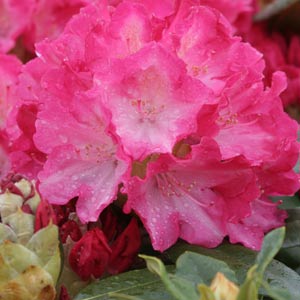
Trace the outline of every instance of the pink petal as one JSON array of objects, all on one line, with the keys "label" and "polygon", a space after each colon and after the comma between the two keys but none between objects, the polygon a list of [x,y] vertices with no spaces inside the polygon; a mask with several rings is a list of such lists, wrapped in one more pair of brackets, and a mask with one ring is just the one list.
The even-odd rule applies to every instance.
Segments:
[{"label": "pink petal", "polygon": [[227,226],[231,243],[236,243],[240,242],[245,246],[258,251],[261,247],[264,235],[264,233],[270,231],[271,229],[279,227],[284,225],[284,221],[287,216],[286,212],[277,208],[278,203],[273,203],[269,200],[265,198],[266,199],[257,199],[251,203],[251,215],[237,223],[228,223]]},{"label": "pink petal", "polygon": [[64,204],[78,195],[77,209],[77,213],[82,222],[95,221],[97,220],[102,210],[112,202],[115,198],[118,190],[118,186],[121,182],[123,174],[127,169],[127,164],[118,160],[114,157],[105,159],[98,162],[91,161],[83,159],[74,146],[70,145],[56,147],[48,157],[48,159],[44,166],[44,170],[39,175],[40,182],[39,189],[41,193],[50,203],[57,204]]},{"label": "pink petal", "polygon": [[102,94],[103,104],[111,114],[111,121],[116,129],[116,133],[120,138],[126,152],[135,159],[141,159],[154,152],[171,152],[173,146],[178,139],[195,131],[197,112],[204,103],[210,104],[215,101],[211,96],[209,91],[198,81],[187,76],[184,66],[181,61],[176,58],[155,43],[151,43],[135,54],[113,63],[108,74],[99,74],[96,81],[99,85],[95,87],[95,97]]},{"label": "pink petal", "polygon": [[226,234],[225,225],[227,219],[243,218],[250,213],[249,202],[255,199],[259,194],[255,181],[254,175],[245,162],[239,159],[229,161],[224,163],[220,161],[220,153],[215,143],[208,139],[203,139],[200,145],[193,146],[191,159],[183,160],[176,160],[169,155],[161,155],[157,161],[149,163],[147,176],[144,180],[134,177],[126,184],[128,200],[124,209],[128,212],[131,208],[139,215],[151,237],[152,243],[155,249],[162,251],[171,246],[180,237],[191,243],[202,245],[208,247],[214,247],[220,244]]}]

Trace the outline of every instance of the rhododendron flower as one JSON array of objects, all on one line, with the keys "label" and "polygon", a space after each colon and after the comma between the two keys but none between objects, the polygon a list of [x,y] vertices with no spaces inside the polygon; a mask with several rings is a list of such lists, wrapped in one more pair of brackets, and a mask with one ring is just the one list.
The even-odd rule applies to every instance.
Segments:
[{"label": "rhododendron flower", "polygon": [[126,228],[119,234],[112,239],[108,240],[103,231],[96,227],[89,230],[75,243],[70,252],[69,257],[69,263],[73,270],[84,280],[86,280],[92,277],[97,278],[101,277],[106,272],[113,274],[117,274],[126,270],[131,266],[136,257],[141,245],[141,237],[136,219],[132,218]]},{"label": "rhododendron flower", "polygon": [[221,162],[221,157],[217,145],[214,141],[203,138],[200,144],[192,147],[191,157],[183,160],[173,158],[169,155],[161,155],[156,161],[148,163],[147,174],[145,179],[134,177],[125,185],[128,196],[128,200],[125,207],[126,212],[133,209],[137,212],[151,236],[154,249],[164,250],[176,242],[177,238],[181,237],[191,243],[205,245],[209,247],[217,246],[227,233],[226,223],[242,218],[250,213],[249,202],[259,196],[260,192],[255,185],[255,175],[245,160],[238,158],[225,162]]},{"label": "rhododendron flower", "polygon": [[103,233],[99,228],[94,228],[86,233],[73,247],[70,253],[69,257],[69,261],[70,265],[75,272],[84,280],[86,280],[93,276],[96,278],[100,277],[106,269],[108,263],[111,250],[108,245],[106,238]]},{"label": "rhododendron flower", "polygon": [[76,242],[77,241],[82,237],[82,234],[78,224],[73,220],[68,220],[60,226],[59,230],[61,242],[64,243],[65,243],[68,237],[69,235],[71,239]]},{"label": "rhododendron flower", "polygon": [[[296,162],[299,150],[297,143],[297,125],[283,112],[279,96],[286,84],[283,73],[275,73],[268,87],[263,84],[264,60],[259,52],[233,35],[234,29],[219,11],[196,1],[181,1],[174,6],[174,2],[114,1],[94,1],[71,19],[57,39],[42,42],[36,46],[38,57],[26,65],[19,84],[21,102],[37,107],[33,144],[47,159],[38,175],[40,192],[53,204],[65,204],[71,199],[77,197],[76,211],[82,222],[96,221],[103,210],[118,197],[119,190],[126,194],[125,212],[133,210],[139,215],[150,235],[155,249],[162,251],[172,245],[180,237],[190,242],[209,247],[217,246],[227,234],[233,242],[241,242],[254,249],[259,249],[264,232],[283,223],[284,214],[276,213],[276,204],[273,208],[269,220],[263,219],[256,228],[250,224],[262,216],[268,203],[265,199],[270,195],[293,194],[299,187],[298,178],[292,169]],[[109,256],[103,239],[94,232],[84,238],[92,244],[92,235],[96,235],[97,245]],[[236,5],[247,11],[249,0]],[[125,238],[119,244],[128,246]]]},{"label": "rhododendron flower", "polygon": [[64,27],[67,22],[71,17],[79,12],[80,8],[86,5],[90,1],[86,0],[54,0],[50,1],[44,0],[39,0],[35,2],[34,10],[22,35],[22,41],[27,48],[33,52],[34,52],[34,44],[46,38],[50,38],[51,39],[56,37],[63,31]]},{"label": "rhododendron flower", "polygon": [[112,252],[109,260],[108,269],[109,274],[117,274],[127,270],[131,266],[133,262],[136,257],[141,245],[141,238],[137,221],[134,217],[133,217],[128,225],[120,235],[116,237],[116,239],[112,242],[111,247]]},{"label": "rhododendron flower", "polygon": [[111,66],[110,73],[96,77],[100,82],[100,87],[107,91],[103,98],[105,108],[111,112],[113,124],[125,150],[130,156],[137,160],[141,160],[152,153],[157,152],[171,152],[174,145],[178,139],[185,137],[187,133],[196,131],[196,121],[197,113],[204,103],[210,104],[214,102],[208,89],[199,81],[187,76],[184,66],[180,60],[174,58],[161,47],[154,43],[146,46],[137,53],[132,55],[127,59],[120,60]]},{"label": "rhododendron flower", "polygon": [[236,32],[241,33],[246,31],[250,28],[252,21],[253,14],[255,9],[255,4],[256,0],[243,0],[239,1],[221,0],[217,1],[211,0],[200,0],[201,5],[207,5],[217,9],[224,15],[231,24]]},{"label": "rhododendron flower", "polygon": [[18,80],[18,76],[21,71],[22,64],[16,57],[3,54],[0,57],[1,66],[0,71],[1,80],[0,89],[1,104],[0,102],[0,124],[1,136],[0,140],[1,145],[5,150],[10,160],[13,172],[20,173],[29,178],[33,179],[41,168],[41,165],[44,160],[44,154],[37,150],[32,139],[35,132],[35,122],[37,111],[37,106],[30,103],[26,104],[21,102],[17,94],[17,89],[16,85]]},{"label": "rhododendron flower", "polygon": [[59,297],[59,300],[71,300],[71,299],[65,286],[61,286]]},{"label": "rhododendron flower", "polygon": [[300,95],[300,63],[299,59],[300,43],[300,38],[295,35],[290,38],[288,44],[284,37],[279,33],[273,32],[269,34],[264,24],[258,24],[260,25],[253,26],[249,32],[245,35],[245,39],[251,43],[256,49],[263,53],[266,63],[266,67],[264,73],[266,77],[265,80],[268,84],[271,83],[272,73],[278,70],[284,71],[287,76],[287,89],[282,94],[282,99],[284,106],[295,103],[299,103]]},{"label": "rhododendron flower", "polygon": [[1,98],[0,107],[0,129],[3,129],[5,127],[6,123],[7,114],[11,111],[15,102],[14,93],[15,85],[17,81],[17,76],[19,75],[21,68],[21,62],[15,57],[10,55],[0,54],[0,100]]},{"label": "rhododendron flower", "polygon": [[10,0],[0,0],[0,26],[1,30],[0,35],[0,52],[3,53],[7,52],[13,48],[17,39],[24,29],[25,28],[34,8],[35,1],[33,0],[16,1]]},{"label": "rhododendron flower", "polygon": [[12,49],[16,45],[17,39],[21,40],[17,44],[17,48],[25,47],[32,52],[34,52],[34,44],[46,38],[53,38],[58,36],[62,32],[65,25],[72,16],[78,13],[81,7],[83,7],[91,1],[87,0],[55,0],[51,1],[41,0],[22,0],[24,1],[0,0],[0,25],[1,29],[0,40],[0,52],[5,53]]},{"label": "rhododendron flower", "polygon": [[[252,249],[254,244],[256,248],[260,248],[264,234],[264,232],[267,232],[274,228],[281,227],[287,217],[287,213],[282,210],[278,210],[277,207],[278,203],[275,203],[268,199],[264,197],[251,202],[251,215],[247,216],[236,223],[228,223],[227,226],[230,238],[230,242],[235,243],[240,242]],[[251,235],[247,234],[251,231]]]},{"label": "rhododendron flower", "polygon": [[42,199],[39,204],[36,211],[35,221],[34,230],[35,232],[49,225],[50,224],[57,224],[56,219],[54,211],[52,207],[48,202],[48,201]]},{"label": "rhododendron flower", "polygon": [[190,0],[186,1],[184,0],[180,0],[178,6],[185,6],[189,8],[193,6],[199,6],[199,4],[203,6],[208,6],[218,10],[225,16],[232,26],[232,30],[236,33],[242,33],[248,31],[250,27],[252,22],[252,18],[256,7],[255,0],[242,0],[238,1],[222,0],[217,1],[211,0]]}]

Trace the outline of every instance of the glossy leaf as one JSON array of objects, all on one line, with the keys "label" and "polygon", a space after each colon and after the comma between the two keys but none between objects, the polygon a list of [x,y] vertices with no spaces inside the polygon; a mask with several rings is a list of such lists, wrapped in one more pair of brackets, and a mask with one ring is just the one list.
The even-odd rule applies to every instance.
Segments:
[{"label": "glossy leaf", "polygon": [[[169,294],[166,290],[164,285],[160,279],[157,275],[153,274],[147,269],[143,269],[139,270],[135,270],[124,273],[104,279],[96,281],[89,285],[81,291],[73,300],[98,300],[103,299],[107,300],[112,299],[120,299],[117,294],[125,294],[129,296],[136,297],[143,299],[152,300],[174,300],[175,298]],[[174,270],[174,266],[168,266],[166,268],[168,272]]]},{"label": "glossy leaf", "polygon": [[236,276],[233,270],[224,262],[220,260],[211,257],[188,251],[187,251],[179,257],[176,263],[176,275],[180,277],[188,279],[196,284],[203,283],[209,285],[215,276],[217,272],[224,274],[226,278],[233,282],[237,282]]},{"label": "glossy leaf", "polygon": [[153,273],[159,276],[168,291],[173,295],[175,299],[182,300],[186,300],[187,296],[192,300],[197,300],[198,296],[194,290],[194,286],[190,284],[187,280],[182,280],[176,276],[171,277],[168,273],[162,261],[158,258],[144,255],[140,255],[141,258],[145,259],[148,269]]},{"label": "glossy leaf", "polygon": [[[192,251],[218,259],[226,262],[231,269],[235,271],[238,282],[240,285],[244,282],[246,275],[246,271],[255,263],[255,259],[257,255],[257,252],[250,250],[239,245],[224,244],[214,249],[209,249],[197,246],[193,246],[182,242],[176,245],[167,251],[167,255],[170,260],[174,262],[184,251]],[[264,275],[265,280],[270,283],[271,288],[287,289],[296,300],[299,294],[300,280],[300,276],[294,271],[282,263],[274,259],[267,268]],[[264,295],[265,292],[261,291]]]}]

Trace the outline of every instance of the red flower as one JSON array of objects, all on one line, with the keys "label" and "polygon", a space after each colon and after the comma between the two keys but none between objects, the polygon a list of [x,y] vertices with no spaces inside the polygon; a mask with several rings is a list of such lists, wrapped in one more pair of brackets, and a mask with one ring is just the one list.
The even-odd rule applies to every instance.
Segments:
[{"label": "red flower", "polygon": [[35,232],[42,228],[43,228],[49,225],[50,221],[51,222],[54,224],[56,224],[56,217],[53,209],[51,205],[45,200],[41,200],[37,208],[34,228]]},{"label": "red flower", "polygon": [[69,220],[63,224],[60,228],[59,233],[60,231],[60,238],[62,243],[65,243],[67,239],[68,236],[70,236],[73,241],[78,241],[82,236],[82,234],[78,224],[73,220]]},{"label": "red flower", "polygon": [[105,236],[102,231],[98,228],[94,228],[89,231],[75,244],[70,253],[69,258],[69,262],[72,269],[80,276],[82,280],[86,280],[93,276],[97,278],[101,277],[106,270],[109,261],[111,250],[108,244]]},{"label": "red flower", "polygon": [[65,286],[61,286],[59,300],[71,300],[71,299]]},{"label": "red flower", "polygon": [[130,267],[134,260],[140,248],[141,244],[141,239],[137,221],[135,218],[132,218],[129,224],[125,230],[117,238],[111,246],[112,253],[110,257],[108,268],[108,272],[111,274],[117,274],[124,271]]},{"label": "red flower", "polygon": [[113,213],[111,209],[107,208],[101,214],[100,218],[102,225],[102,230],[105,235],[109,241],[113,240],[113,239],[118,233],[118,220],[117,216]]}]

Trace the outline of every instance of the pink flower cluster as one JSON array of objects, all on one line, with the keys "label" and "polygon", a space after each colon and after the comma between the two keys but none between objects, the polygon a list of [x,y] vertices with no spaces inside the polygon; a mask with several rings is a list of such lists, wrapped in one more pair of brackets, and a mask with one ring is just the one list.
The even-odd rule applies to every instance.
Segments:
[{"label": "pink flower cluster", "polygon": [[[285,75],[280,72],[274,73],[269,87],[263,84],[264,61],[261,54],[234,34],[245,14],[251,16],[251,1],[237,1],[234,11],[222,1],[187,1],[141,1],[137,0],[109,1],[92,1],[68,22],[64,30],[55,40],[44,40],[36,45],[37,57],[29,62],[20,70],[19,83],[14,88],[14,102],[2,133],[13,170],[39,180],[39,190],[45,199],[54,204],[64,205],[72,198],[77,197],[77,213],[82,222],[96,221],[103,210],[122,193],[127,197],[123,210],[127,213],[133,211],[138,215],[149,233],[154,248],[163,251],[175,243],[178,238],[207,247],[216,247],[227,235],[232,243],[239,242],[250,248],[260,249],[263,233],[282,224],[286,214],[267,198],[272,195],[291,195],[299,189],[299,180],[293,169],[298,157],[299,148],[296,141],[298,125],[283,112],[280,95],[286,86]],[[223,12],[236,27],[232,27],[228,21],[218,10],[223,8]]]}]

